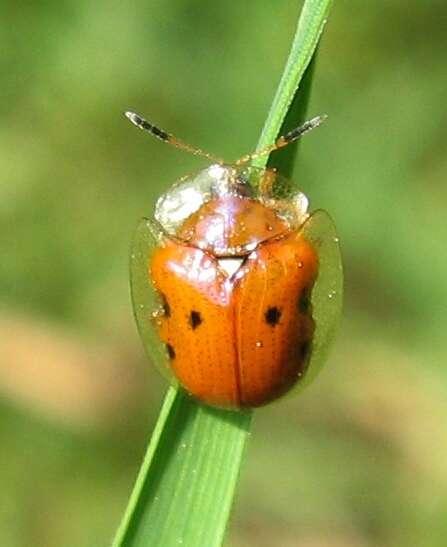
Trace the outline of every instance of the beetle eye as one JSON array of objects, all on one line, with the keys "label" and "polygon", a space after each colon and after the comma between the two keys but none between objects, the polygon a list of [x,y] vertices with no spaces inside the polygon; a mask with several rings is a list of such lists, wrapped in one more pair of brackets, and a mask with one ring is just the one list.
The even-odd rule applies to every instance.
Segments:
[{"label": "beetle eye", "polygon": [[249,183],[248,179],[242,176],[239,176],[233,180],[232,189],[235,194],[242,197],[253,197],[254,193]]}]

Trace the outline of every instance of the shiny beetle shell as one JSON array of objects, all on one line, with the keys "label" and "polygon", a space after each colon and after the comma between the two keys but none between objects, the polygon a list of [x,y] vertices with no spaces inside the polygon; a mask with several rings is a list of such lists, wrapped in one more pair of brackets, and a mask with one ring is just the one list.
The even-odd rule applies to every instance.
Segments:
[{"label": "shiny beetle shell", "polygon": [[131,269],[132,294],[138,326],[148,354],[172,383],[179,384],[194,397],[210,405],[226,408],[251,408],[269,403],[296,387],[303,387],[315,376],[324,360],[340,315],[342,298],[342,274],[338,240],[333,223],[326,211],[318,210],[309,215],[307,198],[288,181],[272,171],[248,167],[212,165],[195,176],[177,183],[157,201],[154,220],[143,219],[137,229],[132,252]]}]

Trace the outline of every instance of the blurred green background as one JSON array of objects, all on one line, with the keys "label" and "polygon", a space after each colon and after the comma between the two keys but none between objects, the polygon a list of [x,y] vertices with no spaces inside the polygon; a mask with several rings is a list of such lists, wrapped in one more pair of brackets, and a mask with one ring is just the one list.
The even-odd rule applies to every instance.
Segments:
[{"label": "blurred green background", "polygon": [[[287,55],[301,3],[288,0],[269,2],[138,1],[130,3],[49,0],[35,3],[5,2],[2,10],[0,162],[0,339],[0,546],[5,547],[107,547],[124,508],[166,387],[154,369],[146,362],[133,320],[128,291],[128,248],[133,229],[141,216],[149,214],[156,196],[178,178],[201,168],[207,163],[143,136],[121,116],[130,107],[182,138],[231,159],[254,149]],[[295,175],[314,206],[326,208],[335,219],[343,247],[346,276],[346,306],[340,335],[325,371],[304,395],[258,411],[227,544],[233,547],[394,547],[445,546],[447,539],[447,405],[446,330],[447,309],[446,62],[445,1],[336,2],[320,48],[309,114],[328,113],[330,121],[303,142]]]}]

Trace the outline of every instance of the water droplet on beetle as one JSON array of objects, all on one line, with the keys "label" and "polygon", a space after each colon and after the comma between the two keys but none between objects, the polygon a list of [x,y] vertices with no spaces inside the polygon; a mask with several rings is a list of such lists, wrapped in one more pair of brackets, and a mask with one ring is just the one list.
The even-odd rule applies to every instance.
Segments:
[{"label": "water droplet on beetle", "polygon": [[259,348],[263,347],[263,345],[262,341],[257,341],[255,345],[257,345],[255,346]]},{"label": "water droplet on beetle", "polygon": [[299,261],[298,264],[298,268],[303,268],[303,264],[304,266],[303,262]]}]

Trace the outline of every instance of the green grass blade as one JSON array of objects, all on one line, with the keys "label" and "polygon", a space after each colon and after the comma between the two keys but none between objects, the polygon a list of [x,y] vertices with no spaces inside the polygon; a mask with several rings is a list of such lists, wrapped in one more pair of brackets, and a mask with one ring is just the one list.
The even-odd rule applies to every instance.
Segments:
[{"label": "green grass blade", "polygon": [[[317,55],[317,50],[312,59],[305,72],[291,104],[278,133],[282,135],[292,130],[304,122],[306,118],[307,109],[310,96]],[[293,173],[299,148],[302,140],[298,139],[286,147],[272,153],[269,158],[267,164],[269,168],[277,169],[280,174],[285,177],[291,179],[293,178]]]},{"label": "green grass blade", "polygon": [[114,547],[172,546],[176,545],[215,546],[221,545],[237,481],[247,435],[249,430],[251,414],[219,410],[194,403],[184,392],[170,388],[167,395],[123,520],[114,543]]},{"label": "green grass blade", "polygon": [[[284,122],[296,95],[300,84],[312,60],[329,14],[332,0],[307,0],[303,6],[293,44],[281,79],[257,146],[257,151],[273,143],[281,131]],[[268,161],[268,157],[260,157],[252,163],[260,167],[264,167]],[[310,86],[311,73],[306,85]],[[296,125],[300,122],[298,118]]]},{"label": "green grass blade", "polygon": [[[124,516],[113,543],[113,547],[172,547],[180,545],[199,547],[221,546],[230,513],[251,421],[251,412],[233,412],[209,408],[194,401],[182,391],[171,387],[168,392]],[[290,54],[257,148],[261,148],[275,141],[279,132],[299,123],[304,116],[312,78],[313,57],[329,11],[331,0],[307,0],[304,4]],[[288,155],[278,153],[274,163],[283,161],[284,174],[289,175],[297,149],[289,147]],[[266,165],[268,157],[256,160],[258,166]],[[298,90],[301,80],[303,86]]]}]

